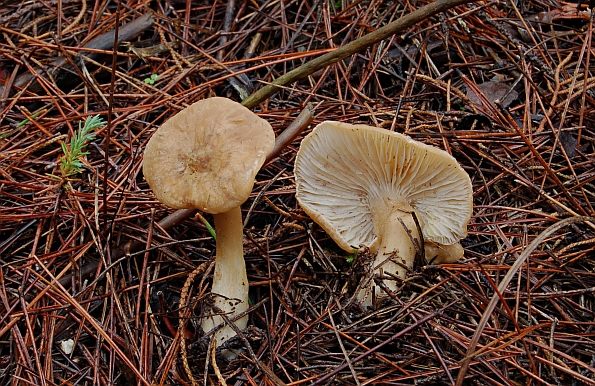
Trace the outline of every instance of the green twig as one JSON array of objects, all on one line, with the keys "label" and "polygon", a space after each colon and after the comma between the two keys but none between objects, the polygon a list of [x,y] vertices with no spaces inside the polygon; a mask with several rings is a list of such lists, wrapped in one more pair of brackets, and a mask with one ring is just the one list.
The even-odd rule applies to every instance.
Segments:
[{"label": "green twig", "polygon": [[196,217],[201,221],[213,238],[214,239],[216,240],[216,233],[214,229],[210,224],[200,213],[196,213]]},{"label": "green twig", "polygon": [[25,119],[17,124],[16,127],[19,128],[25,125],[30,122],[30,120],[36,119],[38,117],[43,113],[47,111],[46,109],[42,109],[42,110],[30,115],[30,117]]},{"label": "green twig", "polygon": [[279,90],[279,86],[284,86],[293,83],[310,75],[318,70],[340,61],[356,53],[397,33],[401,32],[426,19],[434,15],[462,4],[473,2],[475,0],[438,0],[404,16],[385,26],[378,29],[331,52],[314,59],[274,80],[271,84],[267,85],[255,92],[249,97],[242,101],[243,105],[248,108],[253,108]]}]

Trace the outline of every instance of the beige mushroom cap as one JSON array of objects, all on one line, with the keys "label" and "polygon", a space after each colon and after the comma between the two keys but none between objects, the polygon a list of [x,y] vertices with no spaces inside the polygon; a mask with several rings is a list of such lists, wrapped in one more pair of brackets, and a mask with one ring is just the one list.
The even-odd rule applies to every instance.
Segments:
[{"label": "beige mushroom cap", "polygon": [[148,143],[144,154],[143,169],[145,177],[158,199],[165,204],[175,209],[194,208],[213,214],[222,213],[239,206],[247,200],[252,190],[255,176],[274,144],[274,133],[270,124],[240,104],[227,98],[215,97],[196,102],[169,119],[154,134]]},{"label": "beige mushroom cap", "polygon": [[454,244],[467,235],[467,225],[472,213],[472,190],[470,178],[453,157],[444,151],[414,140],[407,136],[374,127],[327,121],[317,126],[302,142],[295,162],[296,196],[304,211],[325,230],[342,249],[350,251],[363,245],[375,250],[378,246],[372,217],[391,212],[396,205],[413,208],[420,223],[425,240],[444,245]]}]

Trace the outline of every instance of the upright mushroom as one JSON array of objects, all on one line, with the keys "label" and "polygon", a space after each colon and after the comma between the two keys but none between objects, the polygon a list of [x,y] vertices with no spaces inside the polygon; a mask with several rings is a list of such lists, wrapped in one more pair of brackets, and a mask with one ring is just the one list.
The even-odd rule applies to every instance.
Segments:
[{"label": "upright mushroom", "polygon": [[[426,246],[427,259],[436,258],[437,262],[456,261],[464,254],[459,240],[467,235],[466,227],[472,212],[472,190],[469,177],[452,156],[440,149],[415,141],[404,135],[364,125],[355,125],[329,121],[320,124],[303,140],[295,162],[296,198],[306,213],[325,230],[342,249],[349,251],[364,246],[377,253],[374,263],[374,273],[404,278],[408,267],[412,267],[417,249],[421,242],[413,215],[418,219]],[[377,298],[383,297],[384,291],[372,282],[356,295],[364,306],[372,305],[372,290]],[[385,280],[384,284],[392,291],[398,287],[394,280]]]},{"label": "upright mushroom", "polygon": [[[193,208],[213,214],[216,233],[216,255],[212,291],[215,296],[213,303],[231,319],[248,309],[248,284],[243,253],[243,243],[242,218],[240,206],[249,196],[252,190],[255,176],[274,144],[274,133],[270,124],[238,103],[226,98],[216,97],[199,101],[184,109],[164,123],[154,134],[148,143],[144,152],[143,171],[146,179],[158,200],[175,209]],[[219,314],[212,314],[203,320],[202,327],[206,333],[225,321]],[[219,345],[235,335],[234,329],[226,325],[214,335]],[[248,318],[244,316],[234,322],[240,330],[246,327]]]}]

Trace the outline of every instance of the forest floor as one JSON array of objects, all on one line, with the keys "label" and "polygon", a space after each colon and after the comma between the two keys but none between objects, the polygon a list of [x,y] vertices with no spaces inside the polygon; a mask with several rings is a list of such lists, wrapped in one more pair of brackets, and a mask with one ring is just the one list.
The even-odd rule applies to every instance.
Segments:
[{"label": "forest floor", "polygon": [[[588,5],[547,0],[458,2],[426,16],[371,45],[357,40],[427,6],[432,1],[335,0],[149,1],[25,0],[0,3],[0,384],[71,385],[297,385],[302,384],[595,385],[595,217],[595,128],[595,62],[592,39],[593,19]],[[328,120],[365,124],[402,133],[452,154],[471,178],[474,205],[461,261],[439,265],[419,261],[405,278],[390,278],[398,288],[390,298],[365,311],[353,299],[358,264],[300,209],[295,197],[294,164],[301,140],[319,123]],[[239,355],[227,361],[200,328],[201,315],[211,310],[210,282],[216,243],[204,223],[214,223],[211,214],[170,209],[157,200],[142,174],[143,150],[160,124],[192,103],[216,95],[240,101],[275,81],[281,84],[275,92],[255,100],[251,110],[270,123],[279,136],[310,103],[315,119],[259,171],[251,197],[243,204],[245,256],[251,297],[248,328],[226,346]],[[356,40],[357,50],[335,63],[326,62],[295,80],[280,82],[281,76]],[[83,136],[79,130],[90,116],[103,119]]]}]

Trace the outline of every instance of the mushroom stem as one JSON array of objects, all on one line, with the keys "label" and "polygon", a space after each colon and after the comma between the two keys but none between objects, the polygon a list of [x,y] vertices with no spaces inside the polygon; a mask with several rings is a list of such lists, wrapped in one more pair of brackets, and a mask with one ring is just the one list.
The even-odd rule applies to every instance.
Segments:
[{"label": "mushroom stem", "polygon": [[[374,276],[378,275],[383,277],[394,276],[405,279],[407,271],[405,267],[409,268],[413,267],[416,254],[416,249],[412,239],[419,240],[419,235],[418,230],[412,215],[412,208],[406,204],[392,209],[392,211],[376,216],[374,223],[379,246],[374,263],[373,274]],[[364,307],[368,307],[373,305],[372,291],[374,291],[376,299],[382,298],[387,296],[384,290],[380,287],[376,285],[373,280],[359,292],[358,299]],[[394,280],[388,279],[383,282],[390,291],[397,291],[398,285]]]},{"label": "mushroom stem", "polygon": [[426,241],[424,246],[425,250],[426,261],[435,264],[443,264],[454,263],[461,259],[464,254],[464,250],[460,242],[450,245],[444,245],[436,243]]},{"label": "mushroom stem", "polygon": [[[248,283],[245,264],[243,256],[243,233],[241,207],[236,207],[227,212],[213,215],[216,229],[216,255],[212,289],[214,305],[222,311],[230,319],[247,310],[248,306]],[[207,333],[220,324],[225,324],[223,317],[216,315],[204,318],[202,324],[203,331]],[[218,346],[237,334],[230,326],[225,325],[215,335]],[[236,326],[241,330],[247,327],[248,317],[247,315],[234,322]]]}]

